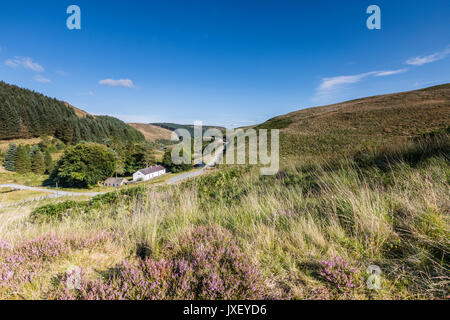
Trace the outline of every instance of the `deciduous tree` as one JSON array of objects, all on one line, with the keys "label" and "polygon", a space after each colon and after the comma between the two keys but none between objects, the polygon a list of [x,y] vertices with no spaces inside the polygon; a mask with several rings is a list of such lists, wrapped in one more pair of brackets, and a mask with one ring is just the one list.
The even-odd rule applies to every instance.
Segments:
[{"label": "deciduous tree", "polygon": [[63,186],[70,187],[89,188],[94,186],[99,182],[113,175],[116,168],[116,157],[115,153],[104,145],[95,143],[81,143],[75,146],[68,147],[56,165],[56,167],[52,174],[52,180]]}]

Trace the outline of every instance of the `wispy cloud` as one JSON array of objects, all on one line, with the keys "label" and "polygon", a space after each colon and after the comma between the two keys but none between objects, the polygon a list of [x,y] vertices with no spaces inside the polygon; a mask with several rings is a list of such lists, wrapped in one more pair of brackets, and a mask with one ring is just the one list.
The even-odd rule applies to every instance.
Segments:
[{"label": "wispy cloud", "polygon": [[380,77],[383,76],[388,76],[403,73],[408,71],[408,69],[403,69],[394,70],[378,71],[374,71],[353,75],[344,75],[340,76],[323,78],[321,83],[318,88],[319,92],[320,91],[332,90],[340,86],[347,84],[351,84],[356,83],[367,77],[372,76]]},{"label": "wispy cloud", "polygon": [[406,68],[402,69],[394,70],[383,71],[379,71],[374,74],[377,77],[383,76],[387,76],[399,74],[407,72],[409,70]]},{"label": "wispy cloud", "polygon": [[34,77],[35,81],[42,83],[49,83],[52,81],[40,75],[37,75]]},{"label": "wispy cloud", "polygon": [[323,78],[322,81],[317,90],[320,92],[321,91],[327,91],[332,90],[342,85],[356,83],[360,81],[364,78],[366,77],[374,74],[374,72],[366,72],[368,73],[363,73],[355,75],[346,75],[331,77]]},{"label": "wispy cloud", "polygon": [[332,77],[323,78],[319,86],[317,87],[315,97],[314,95],[313,101],[318,102],[322,102],[332,100],[333,96],[341,91],[347,87],[347,85],[357,83],[368,77],[382,77],[394,75],[403,73],[409,70],[405,68],[403,69],[390,70],[376,71],[372,71],[358,74],[354,75],[344,75]]},{"label": "wispy cloud", "polygon": [[409,65],[419,66],[441,60],[445,58],[449,55],[450,55],[450,46],[447,47],[447,48],[443,50],[429,55],[413,57],[407,60],[405,63]]},{"label": "wispy cloud", "polygon": [[61,76],[66,76],[67,74],[65,71],[61,70],[57,70],[56,73]]},{"label": "wispy cloud", "polygon": [[5,61],[6,65],[13,68],[22,67],[36,72],[40,72],[44,71],[44,69],[40,64],[33,61],[32,58],[28,57],[16,57],[13,59],[9,59]]},{"label": "wispy cloud", "polygon": [[104,85],[108,86],[117,87],[122,86],[120,87],[134,88],[134,84],[133,84],[132,80],[128,79],[112,80],[114,79],[103,79],[105,80],[100,80],[99,83],[100,85]]}]

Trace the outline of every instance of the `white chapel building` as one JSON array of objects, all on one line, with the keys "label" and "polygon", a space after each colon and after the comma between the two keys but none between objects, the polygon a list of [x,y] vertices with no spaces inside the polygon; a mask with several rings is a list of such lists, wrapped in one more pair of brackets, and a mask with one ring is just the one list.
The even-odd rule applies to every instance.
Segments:
[{"label": "white chapel building", "polygon": [[142,169],[133,174],[133,181],[137,182],[138,181],[147,181],[165,174],[166,173],[166,169],[160,165],[156,165],[156,166],[149,167],[144,169]]}]

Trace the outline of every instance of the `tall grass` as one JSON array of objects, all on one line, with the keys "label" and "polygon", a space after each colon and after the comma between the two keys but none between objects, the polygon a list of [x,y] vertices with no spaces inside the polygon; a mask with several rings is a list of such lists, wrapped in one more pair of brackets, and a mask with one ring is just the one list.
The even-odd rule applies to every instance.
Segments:
[{"label": "tall grass", "polygon": [[[22,297],[55,297],[55,290],[60,290],[65,270],[61,267],[74,264],[84,269],[88,279],[108,285],[112,270],[120,273],[124,262],[138,266],[148,258],[158,264],[171,259],[167,254],[167,247],[186,247],[184,235],[206,226],[227,230],[248,263],[258,269],[265,285],[273,296],[290,299],[401,299],[442,298],[449,295],[450,206],[449,201],[450,166],[445,138],[433,146],[422,142],[407,145],[390,152],[361,156],[332,163],[308,166],[297,162],[286,163],[278,175],[271,177],[260,177],[257,168],[224,168],[218,173],[178,186],[149,188],[140,196],[118,196],[112,201],[100,201],[96,206],[81,206],[78,210],[66,211],[57,220],[33,219],[27,214],[11,221],[0,214],[0,225],[9,224],[0,229],[0,239],[7,239],[12,246],[24,239],[34,238],[50,233],[63,237],[85,237],[108,231],[109,239],[102,249],[96,248],[87,255],[78,249],[60,256],[45,268],[41,276],[45,285],[23,287]],[[365,284],[367,267],[374,264],[382,268],[381,289],[371,291]],[[333,270],[335,265],[343,266]]]}]

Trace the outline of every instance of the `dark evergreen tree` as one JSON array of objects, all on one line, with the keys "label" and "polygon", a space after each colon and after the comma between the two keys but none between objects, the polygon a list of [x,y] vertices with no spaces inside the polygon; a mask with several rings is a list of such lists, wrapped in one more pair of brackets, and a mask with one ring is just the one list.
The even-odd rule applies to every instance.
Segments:
[{"label": "dark evergreen tree", "polygon": [[31,171],[31,161],[29,153],[24,146],[19,146],[16,152],[14,165],[15,167],[15,171],[19,173],[27,173]]},{"label": "dark evergreen tree", "polygon": [[9,144],[9,146],[6,152],[5,159],[3,163],[3,167],[4,166],[6,170],[11,171],[15,171],[15,164],[14,166],[15,161],[15,157],[17,149],[17,148],[16,144],[12,143],[13,144]]},{"label": "dark evergreen tree", "polygon": [[36,173],[41,175],[45,173],[46,169],[46,168],[43,155],[41,151],[38,149],[37,149],[32,152],[31,164],[32,172]]},{"label": "dark evergreen tree", "polygon": [[49,151],[47,149],[44,154],[45,172],[45,173],[49,174],[53,171],[54,165],[53,160]]},{"label": "dark evergreen tree", "polygon": [[82,141],[102,142],[107,138],[117,138],[124,141],[132,141],[134,142],[145,141],[144,137],[138,130],[115,118],[106,116],[92,116],[88,115],[84,117],[78,117],[73,108],[61,101],[56,100],[35,92],[4,83],[0,80],[0,140],[4,139],[25,138],[38,137],[42,135],[50,135],[58,138],[66,143],[72,144]]}]

